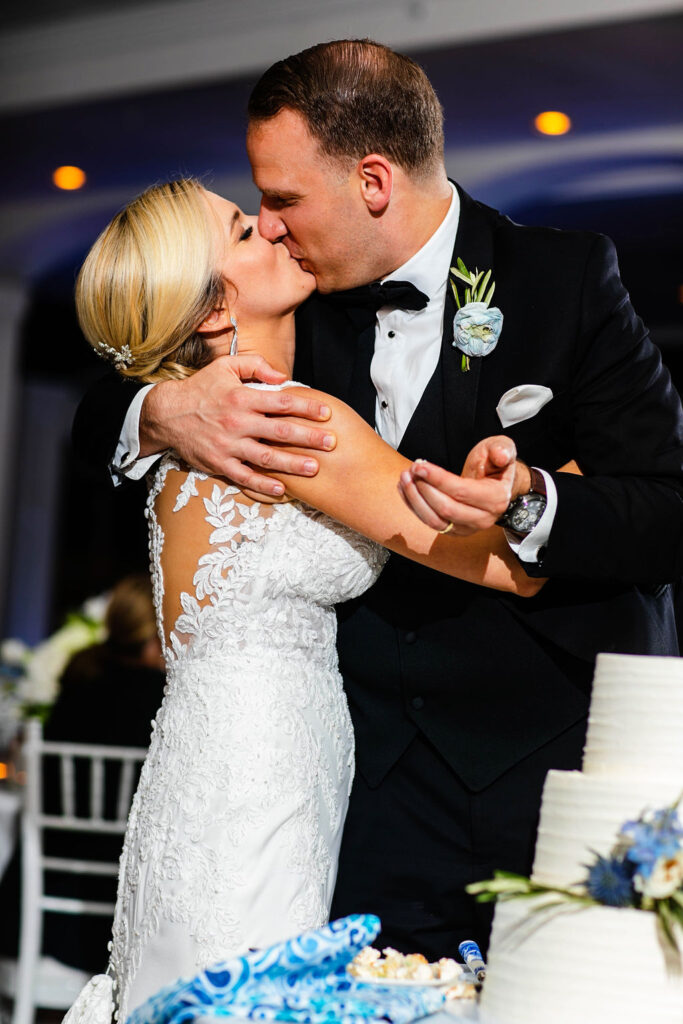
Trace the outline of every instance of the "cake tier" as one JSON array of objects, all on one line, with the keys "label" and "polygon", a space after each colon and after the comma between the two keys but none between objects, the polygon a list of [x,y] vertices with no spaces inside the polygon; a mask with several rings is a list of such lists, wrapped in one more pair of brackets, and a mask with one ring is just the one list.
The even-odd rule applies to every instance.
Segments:
[{"label": "cake tier", "polygon": [[683,787],[683,774],[675,778],[657,778],[646,774],[622,779],[605,776],[592,776],[576,771],[550,770],[547,775],[543,793],[532,878],[540,883],[560,887],[571,886],[587,878],[585,865],[595,860],[594,853],[608,855],[615,843],[619,829],[626,821],[637,819],[645,808],[658,809],[674,803]]},{"label": "cake tier", "polygon": [[619,655],[602,653],[597,658],[583,766],[585,774],[615,774],[632,777],[645,773],[655,776],[683,779],[683,658]]},{"label": "cake tier", "polygon": [[532,908],[526,899],[496,906],[487,970],[480,1007],[481,1024],[646,1024],[680,1024],[683,1017],[683,976],[674,974],[659,942],[654,914],[637,910],[600,907],[562,909],[549,917],[529,912]]}]

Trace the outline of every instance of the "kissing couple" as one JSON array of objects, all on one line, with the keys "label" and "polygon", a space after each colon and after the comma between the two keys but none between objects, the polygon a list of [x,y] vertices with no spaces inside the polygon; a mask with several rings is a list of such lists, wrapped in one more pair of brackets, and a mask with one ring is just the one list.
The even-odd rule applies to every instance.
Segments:
[{"label": "kissing couple", "polygon": [[[250,98],[247,148],[262,206],[256,219],[189,179],[152,187],[118,214],[93,246],[77,282],[77,307],[85,337],[118,371],[93,387],[78,411],[74,435],[79,450],[94,466],[110,465],[115,479],[148,477],[151,566],[168,683],[132,809],[122,855],[109,975],[120,1020],[180,975],[360,910],[381,916],[383,943],[435,957],[452,954],[464,937],[486,944],[492,908],[473,903],[463,888],[498,868],[529,873],[545,772],[580,767],[594,656],[599,650],[677,654],[669,581],[682,575],[683,419],[680,401],[619,280],[613,246],[600,235],[521,227],[469,197],[444,171],[443,111],[425,74],[410,59],[368,40],[319,44],[272,66]],[[70,1013],[74,1020],[103,988],[92,981]],[[109,1022],[112,991],[97,1018]]]}]

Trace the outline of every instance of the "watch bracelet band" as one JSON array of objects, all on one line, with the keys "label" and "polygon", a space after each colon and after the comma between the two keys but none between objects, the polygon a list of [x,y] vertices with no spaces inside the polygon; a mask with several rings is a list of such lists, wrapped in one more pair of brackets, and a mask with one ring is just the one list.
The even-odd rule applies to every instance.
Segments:
[{"label": "watch bracelet band", "polygon": [[534,467],[529,467],[530,475],[530,485],[528,493],[536,493],[540,494],[547,499],[547,489],[545,479],[541,471]]}]

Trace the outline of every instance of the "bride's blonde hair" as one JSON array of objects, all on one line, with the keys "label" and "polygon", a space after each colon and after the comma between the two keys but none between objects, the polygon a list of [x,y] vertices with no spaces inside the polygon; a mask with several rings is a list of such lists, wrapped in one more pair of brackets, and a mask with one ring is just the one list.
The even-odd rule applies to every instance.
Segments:
[{"label": "bride's blonde hair", "polygon": [[209,351],[196,328],[221,304],[224,294],[224,282],[216,267],[213,219],[201,185],[190,177],[150,187],[118,213],[96,240],[79,273],[76,286],[76,307],[82,332],[98,354],[110,359],[123,376],[149,382],[186,377],[209,361]]}]

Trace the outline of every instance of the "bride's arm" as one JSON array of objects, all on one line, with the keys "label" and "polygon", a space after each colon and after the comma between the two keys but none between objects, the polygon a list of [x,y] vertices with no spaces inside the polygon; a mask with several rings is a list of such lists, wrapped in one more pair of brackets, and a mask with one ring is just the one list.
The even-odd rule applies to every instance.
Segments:
[{"label": "bride's arm", "polygon": [[327,394],[324,399],[333,411],[329,426],[337,434],[337,446],[333,452],[317,454],[320,465],[319,473],[313,479],[274,473],[284,483],[289,495],[300,499],[395,552],[434,569],[470,582],[524,596],[533,596],[546,581],[528,578],[510,548],[500,527],[493,527],[467,537],[441,535],[425,525],[406,507],[396,487],[401,472],[412,464],[387,444],[351,408]]}]

